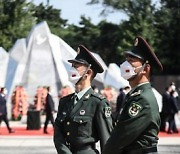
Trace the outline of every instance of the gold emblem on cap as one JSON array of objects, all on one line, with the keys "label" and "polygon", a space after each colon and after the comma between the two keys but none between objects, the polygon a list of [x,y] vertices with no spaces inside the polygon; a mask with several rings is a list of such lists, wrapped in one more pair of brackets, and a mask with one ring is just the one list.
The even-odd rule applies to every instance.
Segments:
[{"label": "gold emblem on cap", "polygon": [[80,52],[80,48],[78,46],[77,50],[77,54],[81,53]]},{"label": "gold emblem on cap", "polygon": [[138,38],[136,38],[134,44],[134,46],[138,46]]}]

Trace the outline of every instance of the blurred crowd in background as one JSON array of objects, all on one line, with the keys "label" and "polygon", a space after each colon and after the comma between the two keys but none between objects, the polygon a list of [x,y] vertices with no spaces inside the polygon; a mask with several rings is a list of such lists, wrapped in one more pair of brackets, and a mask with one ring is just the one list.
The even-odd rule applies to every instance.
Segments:
[{"label": "blurred crowd in background", "polygon": [[[24,87],[22,86],[16,86],[13,92],[13,94],[11,98],[11,119],[14,120],[21,120],[22,117],[27,115],[28,110],[33,110],[40,111],[41,115],[45,115],[46,98],[48,93],[48,86],[41,86],[37,87],[36,93],[34,97],[34,102],[30,103],[28,101],[28,95]],[[166,132],[170,134],[174,133],[178,133],[178,128],[177,130],[175,119],[175,115],[179,113],[180,107],[179,96],[177,88],[175,83],[173,82],[168,85],[166,89],[162,95],[162,108],[160,109],[161,113],[161,127],[160,131]],[[112,108],[112,111],[113,119],[117,119],[117,116],[123,107],[126,94],[131,90],[131,87],[127,86],[126,86],[118,90],[110,86],[100,90],[95,86],[93,86],[94,92],[99,93],[105,96],[109,102]],[[53,96],[52,94],[52,98],[57,97],[58,97],[58,101],[59,100],[63,97],[68,95],[72,93],[74,93],[74,88],[69,86],[65,86],[60,89],[59,94],[58,96]],[[5,87],[1,87],[0,90],[0,94],[6,101],[7,97],[7,91]],[[0,124],[2,120],[3,122],[2,114],[4,114],[1,107],[7,104],[2,103],[2,99],[0,99]],[[5,109],[5,113],[7,118],[7,109]],[[8,123],[7,125],[9,130],[9,132],[11,132],[11,128],[10,130]],[[53,110],[56,112],[57,108]],[[51,91],[49,91],[49,94],[51,94]],[[7,123],[7,120],[4,121]]]}]

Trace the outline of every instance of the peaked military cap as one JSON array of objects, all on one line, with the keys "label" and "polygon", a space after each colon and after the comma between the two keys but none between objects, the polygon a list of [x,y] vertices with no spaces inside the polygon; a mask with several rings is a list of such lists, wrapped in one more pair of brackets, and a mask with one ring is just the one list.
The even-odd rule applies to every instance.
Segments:
[{"label": "peaked military cap", "polygon": [[126,51],[125,54],[128,54],[143,60],[144,61],[148,61],[150,65],[155,66],[155,68],[157,68],[162,71],[163,69],[163,67],[161,63],[150,46],[143,37],[139,36],[135,38],[135,40],[133,48],[131,51]]},{"label": "peaked military cap", "polygon": [[77,56],[74,58],[76,59],[68,60],[68,62],[73,63],[80,63],[88,66],[91,65],[91,69],[97,73],[102,73],[104,71],[101,65],[91,53],[87,48],[82,45],[79,45],[77,51]]}]

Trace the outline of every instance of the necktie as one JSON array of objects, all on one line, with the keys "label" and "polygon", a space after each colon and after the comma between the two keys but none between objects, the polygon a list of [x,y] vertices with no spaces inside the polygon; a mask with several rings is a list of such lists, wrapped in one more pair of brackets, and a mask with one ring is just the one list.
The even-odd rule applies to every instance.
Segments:
[{"label": "necktie", "polygon": [[75,95],[74,98],[74,104],[75,106],[78,100],[79,100],[77,95]]},{"label": "necktie", "polygon": [[73,109],[78,100],[78,99],[77,95],[73,95],[71,99],[70,105],[71,103],[70,107],[71,105],[71,111]]}]

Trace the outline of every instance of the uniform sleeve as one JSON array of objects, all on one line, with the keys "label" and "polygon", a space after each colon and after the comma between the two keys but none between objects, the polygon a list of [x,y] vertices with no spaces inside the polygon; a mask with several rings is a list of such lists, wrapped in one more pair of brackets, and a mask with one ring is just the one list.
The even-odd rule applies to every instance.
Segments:
[{"label": "uniform sleeve", "polygon": [[62,103],[59,103],[57,118],[56,118],[54,126],[54,139],[53,137],[55,147],[58,153],[59,154],[72,154],[72,153],[66,145],[64,137],[62,131],[60,124],[60,115],[62,114],[59,114],[63,111],[61,110],[62,106]]},{"label": "uniform sleeve", "polygon": [[100,142],[101,150],[101,152],[106,142],[110,136],[110,134],[113,128],[112,124],[112,120],[111,107],[110,107],[108,102],[107,102],[106,99],[102,100],[99,104],[97,109],[95,119],[96,117],[96,126]]},{"label": "uniform sleeve", "polygon": [[[103,153],[104,154],[111,154],[109,153],[118,154],[122,154],[123,152],[123,150],[122,149],[128,145],[130,145],[142,132],[146,130],[151,121],[150,107],[148,103],[146,103],[139,112],[136,116],[130,117],[132,116],[126,116],[128,117],[124,119],[119,122],[118,122],[116,126],[111,134],[111,136],[108,140],[104,148]],[[143,100],[139,100],[138,102],[139,104],[143,104],[144,101]],[[127,112],[124,114],[128,114],[128,110],[124,111]]]}]

